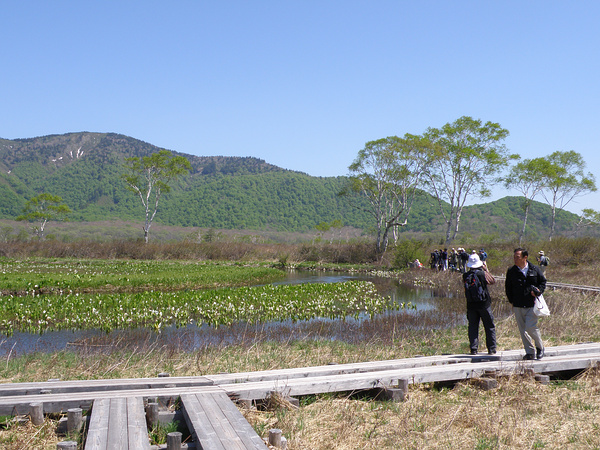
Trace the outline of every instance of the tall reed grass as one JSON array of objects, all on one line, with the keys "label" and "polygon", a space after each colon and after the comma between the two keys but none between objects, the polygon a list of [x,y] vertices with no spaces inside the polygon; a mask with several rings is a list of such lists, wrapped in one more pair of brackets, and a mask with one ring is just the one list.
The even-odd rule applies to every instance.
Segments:
[{"label": "tall reed grass", "polygon": [[25,242],[12,241],[0,243],[0,257],[13,258],[41,257],[48,258],[109,259],[160,260],[208,260],[231,261],[271,261],[276,262],[284,260],[292,262],[307,261],[317,262],[363,264],[376,263],[377,259],[373,245],[369,242],[294,244],[288,244],[229,242],[195,242],[151,243],[146,244],[138,241],[113,241],[109,242],[81,241],[70,243],[57,241]]}]

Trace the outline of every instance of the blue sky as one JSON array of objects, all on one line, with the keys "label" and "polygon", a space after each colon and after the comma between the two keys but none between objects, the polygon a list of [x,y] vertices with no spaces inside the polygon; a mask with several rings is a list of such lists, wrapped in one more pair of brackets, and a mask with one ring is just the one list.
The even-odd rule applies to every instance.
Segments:
[{"label": "blue sky", "polygon": [[[598,132],[600,125],[600,1],[399,1],[310,0],[300,1],[56,1],[3,2],[0,32],[3,65],[0,80],[0,137],[10,139],[83,131],[121,133],[161,147],[195,155],[254,156],[284,168],[319,176],[347,175],[347,169],[366,142],[392,135],[421,134],[429,127],[439,127],[464,115],[499,123],[510,132],[506,147],[525,158],[545,156],[557,150],[580,152],[600,185],[600,158]],[[585,207],[599,209],[600,193],[580,197],[566,209],[576,212]],[[497,189],[493,198],[518,194]]]}]

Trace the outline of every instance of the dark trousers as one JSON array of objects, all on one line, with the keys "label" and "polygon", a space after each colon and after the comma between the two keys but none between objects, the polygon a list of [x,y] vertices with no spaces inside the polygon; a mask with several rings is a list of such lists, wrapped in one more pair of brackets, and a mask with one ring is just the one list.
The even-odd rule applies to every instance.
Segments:
[{"label": "dark trousers", "polygon": [[486,344],[488,351],[496,351],[496,333],[491,305],[486,306],[482,301],[481,307],[469,305],[467,309],[468,329],[468,334],[471,350],[477,350],[479,346],[479,325],[480,319],[483,324],[485,330],[486,340]]}]

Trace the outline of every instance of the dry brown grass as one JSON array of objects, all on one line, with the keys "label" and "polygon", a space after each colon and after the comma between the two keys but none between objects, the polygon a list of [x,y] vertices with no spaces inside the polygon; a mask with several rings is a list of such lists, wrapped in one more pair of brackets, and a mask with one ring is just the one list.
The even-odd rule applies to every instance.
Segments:
[{"label": "dry brown grass", "polygon": [[467,383],[461,383],[450,389],[437,389],[428,385],[411,386],[409,399],[402,403],[395,403],[347,398],[323,398],[301,408],[269,413],[247,412],[247,418],[262,428],[281,428],[288,441],[289,450],[362,449],[530,449],[535,448],[558,449],[598,448],[600,444],[600,374],[598,370],[591,370],[577,380],[540,386],[533,378],[515,376],[500,380],[498,389],[486,391],[480,390]]},{"label": "dry brown grass", "polygon": [[56,434],[57,420],[47,418],[41,426],[36,426],[28,422],[24,424],[20,424],[15,420],[8,421],[0,431],[0,447],[4,450],[22,450],[26,449],[45,450],[56,450],[58,442],[65,440]]}]

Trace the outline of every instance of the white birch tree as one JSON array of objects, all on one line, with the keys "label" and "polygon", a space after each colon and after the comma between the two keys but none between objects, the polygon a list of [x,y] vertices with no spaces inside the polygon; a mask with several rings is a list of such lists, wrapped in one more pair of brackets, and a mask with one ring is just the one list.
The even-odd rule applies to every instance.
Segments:
[{"label": "white birch tree", "polygon": [[145,220],[143,229],[145,242],[148,243],[148,238],[149,230],[158,210],[158,204],[162,193],[170,191],[169,181],[182,175],[187,173],[191,168],[190,162],[185,158],[181,156],[172,156],[170,152],[166,150],[162,150],[149,156],[125,158],[125,168],[128,172],[122,176],[127,185],[128,189],[138,195],[145,209]]},{"label": "white birch tree", "polygon": [[567,152],[557,151],[546,157],[548,162],[548,166],[544,174],[544,188],[541,193],[545,200],[551,207],[552,211],[551,226],[549,237],[550,242],[555,233],[556,215],[557,209],[563,209],[576,197],[585,193],[594,192],[597,190],[595,182],[595,178],[593,174],[584,172],[586,164],[580,154],[572,150]]},{"label": "white birch tree", "polygon": [[515,157],[508,152],[503,142],[510,133],[497,123],[485,122],[464,116],[452,123],[448,123],[439,129],[429,128],[424,135],[434,144],[433,156],[426,172],[428,190],[437,200],[440,214],[446,224],[446,246],[457,236],[461,215],[468,198],[473,196],[482,198],[490,195],[490,187],[501,180],[495,176],[507,167],[509,161]]},{"label": "white birch tree", "polygon": [[524,218],[519,237],[519,246],[521,246],[527,223],[531,204],[535,197],[541,192],[544,187],[546,178],[545,175],[549,169],[549,162],[544,158],[537,158],[533,159],[526,159],[518,163],[512,167],[510,172],[504,180],[505,187],[509,189],[512,188],[518,190],[524,197],[523,202]]},{"label": "white birch tree", "polygon": [[394,136],[366,143],[364,148],[360,150],[356,159],[349,167],[350,186],[349,193],[357,194],[367,199],[368,207],[364,209],[372,218],[376,227],[376,252],[381,257],[387,249],[390,230],[397,226],[402,226],[406,224],[414,198],[421,181],[430,154],[428,141],[419,136],[407,134],[402,138]]}]

